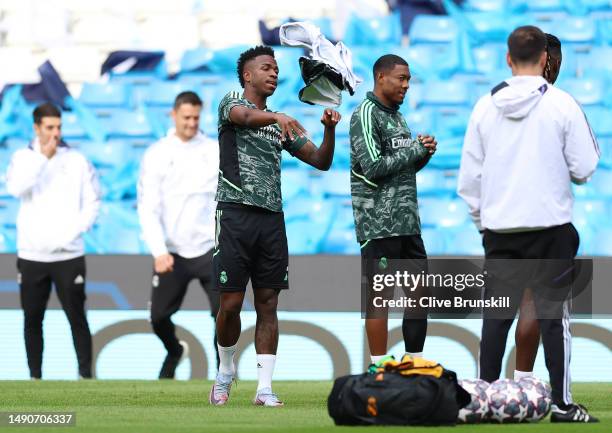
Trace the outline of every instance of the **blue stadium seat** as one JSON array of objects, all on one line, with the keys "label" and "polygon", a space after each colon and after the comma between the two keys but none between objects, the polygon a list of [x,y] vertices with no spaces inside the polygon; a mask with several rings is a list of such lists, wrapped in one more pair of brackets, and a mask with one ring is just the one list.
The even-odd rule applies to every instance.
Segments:
[{"label": "blue stadium seat", "polygon": [[612,256],[612,228],[603,228],[595,231],[593,237],[592,245],[590,251],[586,251],[586,254],[591,254],[597,256]]},{"label": "blue stadium seat", "polygon": [[612,169],[612,137],[601,137],[597,139],[600,148],[601,154],[599,166],[608,169]]},{"label": "blue stadium seat", "polygon": [[17,252],[16,239],[16,229],[13,227],[0,226],[0,254],[13,254]]},{"label": "blue stadium seat", "polygon": [[80,121],[76,113],[70,112],[66,112],[62,114],[62,137],[67,140],[76,139],[82,139],[87,137],[89,135],[87,133],[80,123]]},{"label": "blue stadium seat", "polygon": [[586,106],[584,110],[588,120],[597,138],[608,137],[612,136],[612,109],[599,106]]},{"label": "blue stadium seat", "polygon": [[[584,62],[582,65],[582,73],[587,76],[612,76],[612,64],[609,60],[612,56],[612,46],[596,46],[589,51],[589,55],[582,58]],[[563,62],[565,62],[565,58],[564,56]],[[612,42],[612,37],[609,41]]]},{"label": "blue stadium seat", "polygon": [[123,83],[110,83],[84,83],[79,99],[79,101],[87,106],[95,109],[102,108],[119,108],[124,107],[126,108],[130,106],[130,100],[131,86]]},{"label": "blue stadium seat", "polygon": [[178,94],[184,91],[195,91],[201,98],[202,91],[201,87],[184,81],[155,81],[143,89],[142,99],[141,101],[148,105],[162,106],[167,107],[172,107],[175,99]]},{"label": "blue stadium seat", "polygon": [[307,194],[309,190],[310,180],[309,173],[308,175],[309,170],[301,168],[295,168],[291,167],[281,169],[281,190],[284,203],[290,201],[299,195]]},{"label": "blue stadium seat", "polygon": [[428,165],[435,168],[450,169],[455,169],[459,167],[461,156],[461,151],[463,143],[463,136],[456,136],[452,137],[441,137],[437,140],[438,144],[436,154],[431,159]]},{"label": "blue stadium seat", "polygon": [[576,99],[581,105],[595,105],[602,104],[604,101],[605,90],[606,88],[604,79],[598,78],[583,78],[581,79],[576,78],[572,79],[566,79],[558,83],[558,86],[562,89],[566,91]]},{"label": "blue stadium seat", "polygon": [[609,209],[607,201],[603,200],[577,200],[574,205],[572,221],[578,226],[582,226],[589,225],[593,227],[599,227],[607,225],[609,220]]},{"label": "blue stadium seat", "polygon": [[312,196],[335,197],[345,197],[350,196],[350,171],[345,169],[343,170],[331,170],[323,172],[319,171],[311,171],[311,184],[310,191]]},{"label": "blue stadium seat", "polygon": [[469,217],[467,205],[460,199],[434,198],[427,198],[419,201],[419,207],[420,211],[421,223],[424,227],[436,228],[443,227],[458,227],[463,225],[469,221]]},{"label": "blue stadium seat", "polygon": [[564,11],[564,0],[509,0],[509,6],[513,9],[519,11],[527,10],[530,11]]},{"label": "blue stadium seat", "polygon": [[452,44],[426,43],[417,43],[407,47],[396,46],[391,48],[390,52],[404,58],[409,64],[411,73],[413,77],[411,85],[415,78],[426,79],[437,77],[447,76],[451,73],[459,69],[461,65]]},{"label": "blue stadium seat", "polygon": [[409,33],[410,43],[450,43],[457,39],[459,30],[455,21],[451,18],[447,16],[433,15],[417,15],[412,22]]},{"label": "blue stadium seat", "polygon": [[446,247],[445,254],[455,255],[484,256],[484,251],[482,243],[482,236],[478,231],[476,227],[473,223],[469,222],[457,229],[443,230],[446,238]]},{"label": "blue stadium seat", "polygon": [[481,73],[486,74],[492,73],[500,69],[504,66],[501,59],[505,59],[505,55],[507,48],[501,44],[485,44],[487,45],[477,46],[472,49],[476,70]]},{"label": "blue stadium seat", "polygon": [[405,117],[408,128],[410,129],[413,135],[429,133],[430,134],[434,134],[437,129],[435,112],[429,108],[425,108],[420,110],[416,109],[410,109],[408,105],[404,104],[401,109],[401,110]]},{"label": "blue stadium seat", "polygon": [[19,209],[20,205],[20,201],[12,197],[8,197],[0,200],[0,227],[14,227],[16,224],[17,216]]},{"label": "blue stadium seat", "polygon": [[461,81],[456,82],[452,81],[431,80],[426,83],[426,90],[421,101],[422,105],[429,106],[469,106],[471,99],[471,90],[469,84]]},{"label": "blue stadium seat", "polygon": [[555,20],[551,28],[551,32],[559,38],[563,44],[568,44],[572,43],[577,44],[591,44],[595,42],[596,36],[596,24],[588,17],[575,17],[571,16],[561,20]]},{"label": "blue stadium seat", "polygon": [[612,205],[612,169],[604,167],[601,163],[600,166],[593,175],[591,181],[585,185],[590,186],[596,196],[601,197],[605,197],[608,201],[611,207]]},{"label": "blue stadium seat", "polygon": [[135,202],[131,201],[123,202],[112,201],[103,203],[100,209],[99,215],[93,229],[86,238],[89,249],[93,249],[97,254],[144,254],[148,252],[145,244],[141,236],[141,231],[138,219]]},{"label": "blue stadium seat", "polygon": [[499,12],[469,12],[465,14],[465,27],[468,31],[472,39],[476,40],[479,44],[486,43],[502,43],[506,42],[508,35],[517,25],[522,17],[520,15],[497,13]]},{"label": "blue stadium seat", "polygon": [[506,6],[507,0],[467,0],[464,4],[464,9],[467,10],[487,12],[503,12],[506,10]]},{"label": "blue stadium seat", "polygon": [[436,136],[440,138],[445,137],[451,137],[464,136],[471,113],[471,108],[455,107],[450,108],[448,107],[436,110]]},{"label": "blue stadium seat", "polygon": [[444,255],[446,252],[446,240],[443,231],[437,229],[424,227],[421,231],[421,234],[424,244],[428,256]]},{"label": "blue stadium seat", "polygon": [[441,183],[442,170],[432,169],[427,167],[419,171],[416,175],[417,189],[420,198],[420,196],[438,195],[441,190]]},{"label": "blue stadium seat", "polygon": [[397,11],[388,15],[384,16],[368,18],[362,18],[355,15],[352,15],[348,23],[342,40],[349,47],[360,45],[377,46],[388,43],[395,44],[400,44],[402,35],[400,15]]},{"label": "blue stadium seat", "polygon": [[114,138],[149,138],[154,139],[155,135],[153,130],[150,125],[145,113],[141,111],[123,110],[114,110],[110,112],[110,116],[99,118],[106,129],[108,136]]},{"label": "blue stadium seat", "polygon": [[338,212],[326,237],[321,252],[327,254],[360,254],[360,247],[356,238],[353,213],[351,201],[342,199],[339,204]]}]

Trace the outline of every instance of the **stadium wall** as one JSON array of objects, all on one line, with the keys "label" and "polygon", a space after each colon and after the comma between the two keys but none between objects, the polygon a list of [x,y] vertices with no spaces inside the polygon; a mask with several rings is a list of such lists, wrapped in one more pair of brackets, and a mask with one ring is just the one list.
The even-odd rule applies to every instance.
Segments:
[{"label": "stadium wall", "polygon": [[[291,290],[280,297],[279,314],[281,336],[276,379],[325,380],[342,374],[362,372],[367,362],[367,345],[360,311],[359,279],[359,256],[292,256],[290,263]],[[165,350],[149,328],[147,305],[150,291],[151,259],[147,256],[105,256],[88,256],[88,317],[94,341],[95,372],[99,379],[155,379]],[[28,375],[23,336],[23,316],[20,307],[14,255],[0,255],[0,353],[0,379],[27,379]],[[213,323],[203,291],[194,283],[189,290],[181,311],[174,316],[181,336],[191,344],[190,362],[184,362],[177,371],[177,378],[211,379],[214,373]],[[440,361],[463,377],[475,377],[481,320],[435,320],[430,322],[425,350],[426,357]],[[598,315],[596,319],[578,319],[573,321],[572,377],[577,381],[612,381],[612,372],[608,367],[612,361],[612,319]],[[52,295],[45,321],[45,347],[43,373],[46,379],[76,379],[76,362],[69,326],[55,295]],[[238,373],[242,379],[256,379],[253,338],[255,319],[250,291],[242,317],[243,334],[240,340]],[[402,352],[400,320],[391,320],[390,352],[399,356]],[[612,280],[610,259],[602,259],[596,277],[599,287]],[[510,375],[514,368],[513,338],[509,338],[505,361],[505,372]],[[538,376],[547,377],[541,350],[534,368]]]}]

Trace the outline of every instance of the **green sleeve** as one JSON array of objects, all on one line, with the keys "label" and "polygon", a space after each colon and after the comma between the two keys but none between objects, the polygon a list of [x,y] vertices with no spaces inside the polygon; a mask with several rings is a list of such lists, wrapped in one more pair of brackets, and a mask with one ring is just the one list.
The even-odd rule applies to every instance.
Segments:
[{"label": "green sleeve", "polygon": [[427,150],[418,140],[414,139],[409,147],[402,148],[390,155],[381,155],[381,138],[376,118],[372,113],[374,108],[367,104],[361,104],[356,110],[351,118],[350,129],[351,150],[354,163],[359,163],[365,177],[372,180],[396,173],[409,166],[414,164],[426,155]]},{"label": "green sleeve", "polygon": [[232,91],[227,93],[221,101],[218,109],[219,123],[220,125],[224,124],[231,123],[230,118],[230,112],[233,107],[239,105],[248,105],[241,99],[239,91]]}]

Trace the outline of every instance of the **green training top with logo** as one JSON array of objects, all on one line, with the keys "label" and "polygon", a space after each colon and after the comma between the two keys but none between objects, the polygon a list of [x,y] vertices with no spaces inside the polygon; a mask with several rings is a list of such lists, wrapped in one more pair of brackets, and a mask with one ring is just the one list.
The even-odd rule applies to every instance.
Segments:
[{"label": "green training top with logo", "polygon": [[218,125],[220,153],[220,162],[218,186],[216,198],[217,202],[229,202],[255,206],[276,212],[282,211],[281,181],[280,171],[282,149],[286,150],[293,155],[309,140],[305,137],[299,137],[294,140],[281,141],[281,129],[277,124],[256,128],[236,125],[230,121],[230,110],[236,106],[243,106],[254,109],[258,109],[256,105],[247,100],[239,92],[231,91],[223,98],[219,106],[219,120]]},{"label": "green training top with logo", "polygon": [[428,151],[417,139],[413,139],[411,132],[398,108],[391,108],[384,105],[372,92],[368,92],[366,97],[353,113],[350,124],[351,160],[351,190],[357,240],[363,242],[370,240],[405,235],[420,234],[420,222],[418,212],[416,182],[416,164],[425,158]]}]

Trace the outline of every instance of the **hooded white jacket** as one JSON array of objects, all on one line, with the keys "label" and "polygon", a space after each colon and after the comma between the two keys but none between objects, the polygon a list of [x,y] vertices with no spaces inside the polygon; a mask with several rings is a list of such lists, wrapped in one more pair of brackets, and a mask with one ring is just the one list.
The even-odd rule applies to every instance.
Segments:
[{"label": "hooded white jacket", "polygon": [[99,186],[96,174],[92,166],[83,155],[65,145],[58,146],[56,153],[51,159],[47,159],[39,150],[36,140],[30,147],[18,150],[14,154],[7,172],[7,191],[12,195],[22,200],[17,218],[17,243],[18,257],[28,260],[43,262],[53,262],[72,259],[84,255],[84,243],[81,235],[94,224],[100,204]]},{"label": "hooded white jacket", "polygon": [[458,193],[468,204],[472,218],[478,227],[495,231],[519,231],[556,226],[570,222],[572,218],[573,196],[570,183],[585,183],[596,169],[600,153],[594,135],[580,106],[570,95],[546,82],[544,78],[536,76],[515,76],[505,81],[479,100],[471,115],[464,141],[458,183]]},{"label": "hooded white jacket", "polygon": [[185,258],[192,258],[200,256],[212,249],[214,245],[215,224],[214,219],[216,206],[215,197],[218,179],[219,159],[219,147],[217,142],[201,134],[186,142],[180,140],[172,128],[166,136],[153,145],[146,151],[142,161],[138,190],[138,213],[145,240],[154,258],[172,251]]}]

